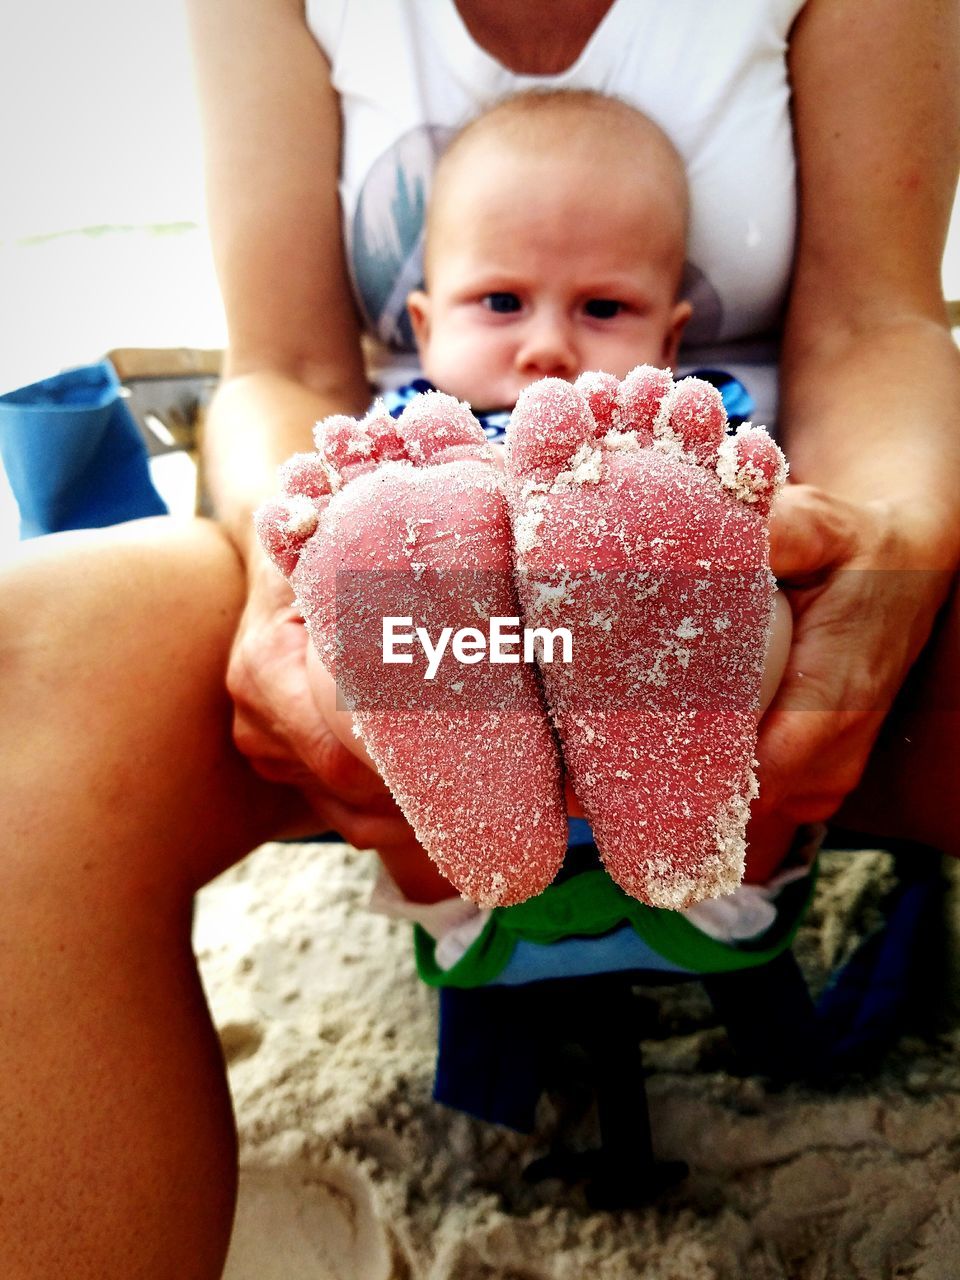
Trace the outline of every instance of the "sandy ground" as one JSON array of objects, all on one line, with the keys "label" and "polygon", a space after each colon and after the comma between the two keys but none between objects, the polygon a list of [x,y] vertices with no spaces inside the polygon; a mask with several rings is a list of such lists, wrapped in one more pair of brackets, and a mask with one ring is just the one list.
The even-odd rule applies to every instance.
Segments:
[{"label": "sandy ground", "polygon": [[[579,1191],[550,1183],[528,1188],[519,1175],[525,1162],[544,1151],[544,1142],[473,1122],[430,1101],[435,1036],[435,996],[415,978],[407,927],[366,912],[373,858],[342,846],[267,845],[203,892],[195,939],[229,1068],[241,1134],[241,1192],[226,1280],[645,1280],[886,1280],[954,1280],[960,1271],[960,1004],[948,983],[873,1070],[822,1089],[796,1085],[778,1091],[732,1073],[729,1049],[697,984],[654,991],[654,1028],[644,1046],[655,1139],[660,1155],[689,1162],[690,1179],[655,1206],[621,1213],[590,1212]],[[813,910],[797,946],[804,969],[814,988],[872,924],[891,870],[887,854],[828,854]],[[942,972],[956,956],[956,893],[952,880],[943,900]]]}]

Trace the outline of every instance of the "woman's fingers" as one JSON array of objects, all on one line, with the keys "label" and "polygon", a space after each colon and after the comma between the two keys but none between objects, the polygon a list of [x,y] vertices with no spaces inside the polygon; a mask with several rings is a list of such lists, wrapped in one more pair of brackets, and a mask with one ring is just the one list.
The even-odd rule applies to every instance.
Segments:
[{"label": "woman's fingers", "polygon": [[331,732],[347,751],[370,770],[376,772],[376,768],[361,739],[354,732],[352,715],[340,700],[336,682],[323,665],[312,645],[308,645],[305,664],[307,681],[317,710]]},{"label": "woman's fingers", "polygon": [[760,793],[751,810],[759,816],[778,814],[798,825],[823,821],[831,817],[861,777],[882,718],[793,709],[772,711],[762,725],[757,751]]},{"label": "woman's fingers", "polygon": [[236,743],[258,771],[270,780],[298,787],[329,807],[333,802],[395,813],[388,791],[353,744],[342,723],[343,713],[336,714],[336,728],[327,723],[327,712],[336,713],[336,688],[313,658],[306,630],[291,606],[289,589],[270,568],[266,577],[256,583],[239,628],[229,666],[227,682],[234,701],[234,735]]},{"label": "woman's fingers", "polygon": [[851,504],[810,485],[788,484],[781,492],[772,507],[769,528],[771,569],[781,582],[804,581],[835,565],[845,562],[855,555],[859,545],[858,510]]},{"label": "woman's fingers", "polygon": [[758,748],[760,796],[754,807],[761,815],[778,809],[800,823],[827,819],[860,779],[878,733],[907,672],[926,639],[945,590],[946,576],[926,569],[927,551],[883,507],[854,505],[808,486],[798,486],[783,493],[771,524],[771,559],[775,573],[785,582],[794,620],[794,637],[783,679],[761,727]]}]

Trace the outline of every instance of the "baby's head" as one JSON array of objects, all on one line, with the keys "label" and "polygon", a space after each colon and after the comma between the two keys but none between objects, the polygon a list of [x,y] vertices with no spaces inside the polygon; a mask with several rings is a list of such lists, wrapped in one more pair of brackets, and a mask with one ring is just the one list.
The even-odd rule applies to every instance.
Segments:
[{"label": "baby's head", "polygon": [[601,369],[622,378],[637,364],[672,365],[691,306],[678,297],[685,258],[688,198],[683,161],[658,126],[627,104],[589,91],[518,94],[484,113],[456,135],[437,167],[427,218],[424,289],[411,293],[408,304],[424,372],[435,385],[483,410],[512,408],[521,389],[543,376],[572,379],[585,370]]}]

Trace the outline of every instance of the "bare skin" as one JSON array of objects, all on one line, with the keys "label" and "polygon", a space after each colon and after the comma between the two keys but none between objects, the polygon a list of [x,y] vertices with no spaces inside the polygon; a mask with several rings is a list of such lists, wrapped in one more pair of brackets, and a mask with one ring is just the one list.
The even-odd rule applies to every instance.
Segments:
[{"label": "bare skin", "polygon": [[521,74],[546,75],[562,72],[575,62],[598,25],[612,5],[613,0],[556,0],[551,9],[551,22],[543,24],[529,21],[518,22],[516,8],[511,8],[508,0],[457,0],[456,6],[468,30],[478,44],[510,70]]},{"label": "bare skin", "polygon": [[[363,848],[375,843],[409,856],[409,833],[376,780],[317,719],[331,688],[308,664],[305,639],[247,537],[251,510],[274,489],[274,463],[309,444],[309,424],[330,412],[359,413],[367,400],[355,316],[347,289],[336,204],[337,109],[326,66],[305,29],[299,0],[193,0],[191,7],[207,116],[212,221],[232,337],[226,380],[211,417],[207,468],[228,532],[245,563],[209,524],[139,535],[129,529],[67,540],[45,562],[18,569],[0,585],[3,757],[0,819],[11,838],[0,866],[0,1111],[0,1228],[10,1280],[215,1277],[221,1270],[232,1210],[236,1155],[223,1070],[189,952],[189,900],[194,888],[269,834],[329,825]],[[897,828],[956,852],[957,604],[926,646],[926,674],[904,691],[904,719],[864,774],[883,710],[854,715],[840,740],[835,709],[861,669],[878,673],[864,700],[885,709],[944,601],[960,544],[957,356],[937,307],[936,248],[942,241],[956,164],[955,6],[926,0],[809,0],[791,42],[804,213],[783,376],[788,446],[799,481],[774,518],[774,566],[803,594],[792,671],[817,672],[821,711],[771,713],[760,751],[771,822],[777,796],[790,820],[831,812],[853,786],[848,812],[894,780]],[[468,27],[513,66],[526,67],[536,32],[514,0],[459,0]],[[909,595],[842,588],[836,565],[943,570]],[[259,782],[232,743],[224,674],[232,640],[230,682],[243,749],[262,773],[295,783],[311,775],[310,796],[296,799],[276,782]],[[585,38],[580,23],[564,29],[557,4],[550,55],[561,68],[577,57]],[[855,609],[856,664],[844,635]]]},{"label": "bare skin", "polygon": [[[3,735],[4,828],[8,834],[1,889],[5,915],[0,992],[0,1107],[9,1121],[0,1128],[0,1211],[8,1276],[214,1276],[228,1239],[235,1182],[235,1139],[219,1049],[204,1004],[190,948],[190,904],[194,889],[245,850],[252,832],[274,829],[282,807],[229,744],[229,706],[218,681],[243,595],[239,562],[212,526],[175,539],[155,527],[119,544],[115,534],[70,540],[73,549],[12,576],[3,584],[4,621],[30,617],[29,628],[3,626],[1,715],[17,732]],[[186,628],[164,636],[141,622],[159,590]],[[137,668],[136,682],[114,684],[119,654]],[[64,654],[60,643],[66,610],[75,621],[74,642]],[[206,571],[201,578],[184,571],[192,559]],[[163,560],[151,558],[157,536],[162,536]],[[192,675],[188,682],[170,677],[178,667]],[[185,751],[183,725],[196,736]]]},{"label": "bare skin", "polygon": [[[788,583],[797,628],[784,683],[763,730],[758,750],[764,787],[756,812],[763,821],[778,812],[801,822],[828,818],[850,796],[839,817],[874,833],[908,833],[960,855],[960,818],[948,797],[955,784],[959,669],[956,595],[948,599],[960,549],[960,357],[945,324],[938,264],[960,158],[960,86],[955,67],[960,13],[951,4],[929,3],[924,18],[876,2],[806,6],[790,39],[801,192],[817,191],[818,199],[801,200],[800,241],[783,351],[783,440],[795,482],[779,501],[770,532],[773,570]],[[870,751],[909,668],[924,647],[923,677],[904,688],[894,728],[885,732],[882,756],[871,762]],[[869,78],[845,75],[851,57],[872,68]],[[910,91],[890,91],[905,75],[917,77]],[[925,160],[919,164],[914,140],[925,138]],[[942,789],[952,759],[953,787]]]}]

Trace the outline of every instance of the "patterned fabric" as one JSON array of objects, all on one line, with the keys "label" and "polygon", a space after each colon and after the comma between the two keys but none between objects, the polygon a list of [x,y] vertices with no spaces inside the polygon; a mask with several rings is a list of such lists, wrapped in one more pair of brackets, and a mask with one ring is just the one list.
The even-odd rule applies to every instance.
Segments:
[{"label": "patterned fabric", "polygon": [[[386,391],[382,398],[391,416],[398,419],[407,404],[422,393],[438,390],[433,384],[421,377],[415,379],[411,382],[393,390]],[[473,412],[480,423],[488,440],[500,441],[504,438],[507,425],[510,419],[510,411],[500,411],[489,413]]]},{"label": "patterned fabric", "polygon": [[[683,376],[695,376],[714,385],[722,396],[728,419],[728,427],[733,429],[749,419],[755,408],[754,402],[746,388],[733,374],[718,369],[697,369]],[[438,389],[426,379],[420,377],[393,390],[385,391],[382,398],[391,417],[398,418],[407,404],[421,394]],[[502,443],[510,418],[510,411],[500,411],[481,413],[474,412],[488,440]]]},{"label": "patterned fabric", "polygon": [[823,832],[806,828],[799,834],[795,849],[766,893],[770,903],[769,925],[756,936],[734,942],[713,938],[684,913],[647,906],[628,896],[603,870],[595,845],[570,845],[564,866],[555,881],[536,897],[518,905],[493,909],[476,939],[450,968],[441,968],[436,959],[436,942],[421,925],[415,926],[415,948],[419,975],[428,986],[470,988],[494,984],[512,986],[541,980],[608,972],[640,971],[687,976],[730,972],[762,966],[789,948],[811,898],[816,878],[814,856]]}]

